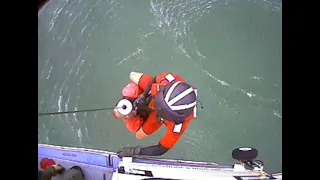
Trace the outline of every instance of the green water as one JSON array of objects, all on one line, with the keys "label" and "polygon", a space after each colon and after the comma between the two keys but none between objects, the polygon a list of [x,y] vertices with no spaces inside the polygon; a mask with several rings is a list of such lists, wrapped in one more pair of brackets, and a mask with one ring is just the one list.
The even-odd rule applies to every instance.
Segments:
[{"label": "green water", "polygon": [[[122,88],[129,82],[129,73],[134,70],[154,75],[166,71],[172,71],[181,75],[191,84],[197,87],[204,109],[198,111],[198,119],[192,123],[191,127],[174,149],[162,157],[203,161],[212,161],[223,164],[232,164],[231,151],[238,146],[251,146],[259,149],[259,159],[264,160],[267,172],[282,171],[282,165],[282,38],[282,1],[249,1],[243,0],[231,1],[193,0],[167,1],[163,0],[141,1],[116,0],[110,1],[94,0],[90,1],[78,0],[55,0],[45,6],[38,15],[39,108],[39,112],[49,111],[49,112],[108,107],[112,107],[120,97]],[[41,117],[38,120],[38,139],[39,143],[102,149],[116,151],[125,146],[148,145],[155,145],[164,133],[165,128],[149,139],[139,141],[127,131],[122,122],[115,120],[110,111],[95,112]]]}]

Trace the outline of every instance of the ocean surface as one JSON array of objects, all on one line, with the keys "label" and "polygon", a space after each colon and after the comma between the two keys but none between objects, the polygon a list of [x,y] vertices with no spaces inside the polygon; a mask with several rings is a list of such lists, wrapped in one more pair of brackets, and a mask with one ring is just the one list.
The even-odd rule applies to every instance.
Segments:
[{"label": "ocean surface", "polygon": [[[170,71],[180,74],[191,84],[199,89],[199,96],[204,108],[198,110],[198,118],[177,145],[163,157],[189,160],[212,161],[223,164],[232,164],[231,151],[240,146],[250,146],[259,149],[259,159],[264,161],[267,172],[282,171],[282,1],[272,0],[155,0],[148,1],[119,0],[54,0],[43,7],[38,14],[38,112],[52,112],[112,107],[121,96],[121,90],[129,81],[129,72],[134,71],[143,72],[153,76],[166,71]],[[101,111],[50,116],[38,116],[38,143],[92,148],[116,151],[125,146],[145,146],[157,144],[165,131],[165,127],[153,136],[144,140],[136,140],[133,134],[129,133],[122,122],[114,119],[111,111]]]}]

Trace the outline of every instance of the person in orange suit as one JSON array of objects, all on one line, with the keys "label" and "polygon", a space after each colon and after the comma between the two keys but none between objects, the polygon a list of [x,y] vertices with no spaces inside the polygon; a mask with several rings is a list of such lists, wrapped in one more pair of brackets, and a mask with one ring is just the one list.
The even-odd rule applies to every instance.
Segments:
[{"label": "person in orange suit", "polygon": [[172,149],[186,131],[193,120],[196,119],[197,89],[187,84],[183,78],[177,74],[165,72],[154,77],[149,75],[137,72],[131,72],[130,75],[131,82],[122,90],[122,98],[115,106],[113,113],[116,118],[124,121],[129,132],[134,133],[137,139],[143,139],[153,134],[159,130],[162,125],[165,125],[167,129],[166,133],[157,145],[146,147],[126,147],[117,153],[121,157],[130,157],[136,155],[161,156],[169,150]]}]

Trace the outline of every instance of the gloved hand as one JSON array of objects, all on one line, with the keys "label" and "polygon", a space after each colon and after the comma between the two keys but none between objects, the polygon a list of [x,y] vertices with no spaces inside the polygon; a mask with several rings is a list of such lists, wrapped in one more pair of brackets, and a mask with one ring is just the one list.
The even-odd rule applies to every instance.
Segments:
[{"label": "gloved hand", "polygon": [[119,157],[131,157],[135,155],[139,155],[141,150],[141,148],[139,147],[126,147],[124,148],[120,151],[117,153]]},{"label": "gloved hand", "polygon": [[62,174],[64,170],[64,168],[62,166],[58,165],[53,165],[47,168],[43,171],[40,171],[39,176],[40,174],[40,179],[43,180],[50,180],[50,179],[58,174]]},{"label": "gloved hand", "polygon": [[145,99],[145,98],[143,94],[142,94],[138,97],[140,98],[138,98],[134,101],[133,105],[136,107],[141,104],[142,104]]},{"label": "gloved hand", "polygon": [[58,164],[56,165],[52,165],[56,173],[57,172],[59,174],[63,173],[65,169],[65,168]]}]

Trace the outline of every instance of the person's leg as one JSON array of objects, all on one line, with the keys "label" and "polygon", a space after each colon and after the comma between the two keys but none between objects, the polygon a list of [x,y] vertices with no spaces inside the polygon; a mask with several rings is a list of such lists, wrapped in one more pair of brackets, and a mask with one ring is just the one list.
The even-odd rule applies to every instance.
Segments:
[{"label": "person's leg", "polygon": [[143,76],[143,73],[137,72],[131,72],[130,75],[130,80],[136,84],[138,85],[139,83],[140,78]]},{"label": "person's leg", "polygon": [[127,84],[122,90],[122,96],[125,98],[133,100],[137,99],[139,96],[139,95],[143,93],[143,90],[136,84],[132,82],[132,83]]},{"label": "person's leg", "polygon": [[134,133],[136,133],[140,128],[144,122],[144,120],[139,116],[135,116],[135,118],[127,120],[125,120],[125,124],[129,132]]},{"label": "person's leg", "polygon": [[159,121],[157,116],[155,112],[151,112],[147,119],[146,120],[139,129],[136,133],[136,138],[138,139],[142,139],[155,133],[159,130],[162,125],[163,124]]},{"label": "person's leg", "polygon": [[130,76],[131,81],[138,85],[143,91],[148,87],[149,83],[153,81],[153,77],[149,76],[149,75],[137,72],[132,72],[131,71]]}]

